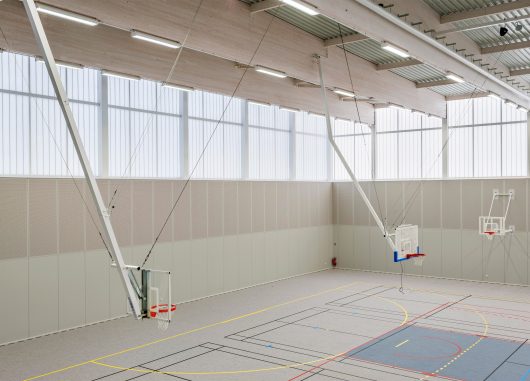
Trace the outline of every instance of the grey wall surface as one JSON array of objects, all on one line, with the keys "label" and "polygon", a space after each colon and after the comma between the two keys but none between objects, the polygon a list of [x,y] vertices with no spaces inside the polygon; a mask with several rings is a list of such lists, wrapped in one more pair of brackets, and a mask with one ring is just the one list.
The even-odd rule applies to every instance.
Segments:
[{"label": "grey wall surface", "polygon": [[[213,181],[192,181],[183,194],[146,267],[172,270],[172,297],[181,302],[329,267],[332,250],[333,229],[331,208],[332,183],[308,182],[271,182]],[[97,216],[84,181],[78,180],[77,184],[85,199],[85,204],[71,179],[0,178],[0,304],[14,313],[0,314],[0,343],[10,342],[121,316],[126,313],[126,300],[119,280],[99,237]],[[148,250],[184,185],[183,181],[157,180],[99,180],[107,204],[117,188],[111,219],[127,264],[141,264]]]},{"label": "grey wall surface", "polygon": [[[529,184],[527,179],[498,179],[488,180],[465,180],[393,181],[383,182],[366,182],[362,184],[379,215],[383,215],[388,227],[402,223],[418,224],[420,228],[419,237],[422,250],[428,255],[421,268],[405,263],[405,271],[413,274],[518,284],[529,284],[528,231],[528,205],[527,192]],[[352,183],[333,183],[333,215],[335,226],[335,252],[339,261],[339,267],[382,271],[399,272],[400,268],[393,261],[391,252],[358,194],[354,193]],[[511,203],[506,225],[515,225],[515,233],[491,241],[478,234],[478,216],[488,214],[493,188],[502,191],[515,190],[515,198]],[[499,202],[491,215],[501,215],[505,202]]]}]

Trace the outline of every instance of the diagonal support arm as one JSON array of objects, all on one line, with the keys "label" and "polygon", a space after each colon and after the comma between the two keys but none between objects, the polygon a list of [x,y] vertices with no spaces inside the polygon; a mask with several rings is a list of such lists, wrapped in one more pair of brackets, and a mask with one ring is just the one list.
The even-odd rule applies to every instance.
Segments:
[{"label": "diagonal support arm", "polygon": [[103,233],[111,255],[116,264],[134,314],[137,319],[141,318],[142,314],[138,298],[128,276],[129,270],[125,264],[115,235],[111,224],[110,217],[104,203],[89,162],[64,88],[48,41],[35,5],[34,0],[22,0],[36,39],[39,46],[42,52],[49,76],[59,103],[84,173],[101,222],[103,227]]},{"label": "diagonal support arm", "polygon": [[327,128],[327,133],[328,139],[334,150],[344,166],[352,181],[356,189],[365,203],[375,221],[393,252],[397,251],[395,244],[389,235],[367,196],[361,186],[352,170],[335,141],[333,137],[330,115],[329,114],[329,109],[322,69],[321,60],[319,56],[316,57],[318,65],[320,80],[320,84],[322,99],[324,104]]}]

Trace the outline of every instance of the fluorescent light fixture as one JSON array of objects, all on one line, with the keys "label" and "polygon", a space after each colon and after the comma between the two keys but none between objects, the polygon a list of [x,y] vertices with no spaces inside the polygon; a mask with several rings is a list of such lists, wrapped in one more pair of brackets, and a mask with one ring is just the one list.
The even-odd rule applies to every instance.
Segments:
[{"label": "fluorescent light fixture", "polygon": [[334,93],[347,97],[354,98],[355,96],[356,95],[352,92],[345,90],[337,88],[336,87],[333,91]]},{"label": "fluorescent light fixture", "polygon": [[501,100],[501,99],[497,94],[490,92],[489,94],[488,92],[488,97],[499,100]]},{"label": "fluorescent light fixture", "polygon": [[269,103],[253,100],[248,100],[248,103],[251,104],[259,106],[270,106],[270,104]]},{"label": "fluorescent light fixture", "polygon": [[509,100],[505,100],[505,104],[508,106],[510,106],[514,108],[517,108],[518,106],[517,104]]},{"label": "fluorescent light fixture", "polygon": [[120,78],[130,80],[139,80],[140,78],[141,77],[122,73],[120,73],[107,70],[102,70],[101,73],[103,76]]},{"label": "fluorescent light fixture", "polygon": [[380,45],[383,49],[388,51],[401,57],[406,58],[410,57],[410,54],[405,50],[389,43],[388,42],[384,42]]},{"label": "fluorescent light fixture", "polygon": [[338,121],[346,122],[351,123],[352,121],[353,120],[349,119],[337,117],[338,118],[334,118]]},{"label": "fluorescent light fixture", "polygon": [[279,106],[280,110],[291,112],[298,112],[301,110],[293,108],[284,106]]},{"label": "fluorescent light fixture", "polygon": [[528,112],[528,109],[522,106],[518,106],[517,109],[521,111]]},{"label": "fluorescent light fixture", "polygon": [[446,78],[456,82],[459,83],[463,83],[466,81],[463,78],[453,73],[449,72],[446,74]]},{"label": "fluorescent light fixture", "polygon": [[308,112],[309,115],[319,117],[325,117],[325,115],[320,113],[310,112]]},{"label": "fluorescent light fixture", "polygon": [[402,106],[395,104],[390,103],[388,106],[389,108],[397,110],[403,110],[406,109]]},{"label": "fluorescent light fixture", "polygon": [[268,68],[263,66],[258,65],[256,66],[255,67],[255,71],[265,74],[280,78],[286,78],[287,76],[288,75],[283,72]]},{"label": "fluorescent light fixture", "polygon": [[314,16],[319,14],[316,7],[305,2],[300,0],[280,0],[284,3],[305,13],[309,15]]},{"label": "fluorescent light fixture", "polygon": [[97,19],[76,13],[58,8],[50,6],[45,4],[37,3],[36,5],[37,11],[50,15],[51,15],[68,20],[80,23],[85,25],[94,26],[98,25],[99,21]]},{"label": "fluorescent light fixture", "polygon": [[137,39],[149,42],[155,44],[175,49],[179,49],[182,45],[178,42],[149,34],[134,30],[131,30],[131,37]]},{"label": "fluorescent light fixture", "polygon": [[[58,60],[55,61],[55,62],[57,66],[73,69],[79,70],[84,68],[84,66],[80,64],[67,62]],[[35,61],[39,63],[44,63],[44,59],[40,57],[35,57]]]},{"label": "fluorescent light fixture", "polygon": [[189,87],[189,86],[173,84],[164,82],[163,84],[162,82],[162,87],[167,88],[175,89],[187,92],[191,92],[195,90],[193,87]]}]

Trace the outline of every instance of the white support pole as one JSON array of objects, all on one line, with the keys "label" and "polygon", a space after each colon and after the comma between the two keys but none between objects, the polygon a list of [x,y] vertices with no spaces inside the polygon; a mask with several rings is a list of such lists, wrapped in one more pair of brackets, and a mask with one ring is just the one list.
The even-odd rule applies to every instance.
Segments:
[{"label": "white support pole", "polygon": [[325,85],[320,57],[316,56],[317,60],[320,78],[320,85],[323,103],[324,103],[328,138],[332,147],[344,166],[350,177],[356,189],[365,203],[376,223],[393,252],[398,251],[393,241],[386,230],[382,222],[369,200],[341,151],[335,142],[333,137],[330,117]]},{"label": "white support pole", "polygon": [[49,76],[63,114],[75,148],[77,153],[91,193],[97,209],[99,217],[103,227],[103,234],[108,246],[111,255],[118,266],[119,273],[129,299],[131,307],[136,318],[141,319],[141,310],[138,298],[128,277],[128,270],[125,264],[113,230],[108,212],[104,204],[87,156],[63,85],[61,81],[57,67],[43,27],[35,5],[34,0],[23,0],[24,5],[36,39],[39,46],[42,52]]}]

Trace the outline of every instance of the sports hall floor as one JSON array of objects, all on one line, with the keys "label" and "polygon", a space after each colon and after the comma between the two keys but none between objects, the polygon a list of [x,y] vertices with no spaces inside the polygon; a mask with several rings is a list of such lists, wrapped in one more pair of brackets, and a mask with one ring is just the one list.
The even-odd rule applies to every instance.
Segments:
[{"label": "sports hall floor", "polygon": [[154,322],[125,318],[6,346],[0,348],[0,380],[83,381],[142,381],[201,380],[216,381],[301,380],[322,381],[345,380],[460,380],[521,381],[530,379],[530,288],[427,278],[405,277],[405,294],[399,292],[399,276],[344,270],[328,270],[209,298],[178,306],[174,321],[167,332],[158,331]]}]

